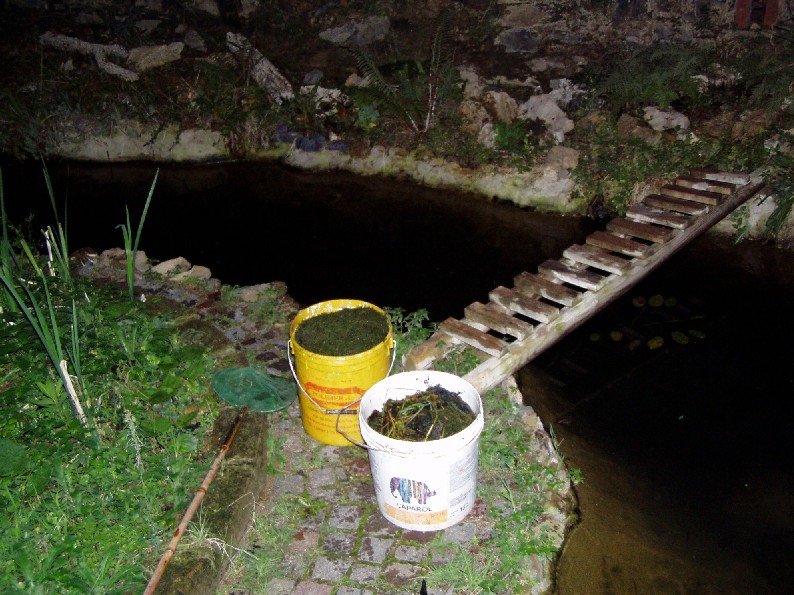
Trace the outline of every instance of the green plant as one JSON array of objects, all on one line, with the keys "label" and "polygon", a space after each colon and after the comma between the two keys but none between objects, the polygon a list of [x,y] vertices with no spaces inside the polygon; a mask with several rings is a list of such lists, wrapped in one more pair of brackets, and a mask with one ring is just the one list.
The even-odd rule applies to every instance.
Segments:
[{"label": "green plant", "polygon": [[[15,310],[23,314],[26,322],[35,333],[46,353],[55,371],[60,378],[71,402],[76,418],[84,427],[88,427],[89,423],[81,402],[68,371],[66,354],[62,341],[62,326],[58,319],[48,280],[30,248],[24,240],[20,240],[20,245],[27,259],[24,263],[33,274],[35,281],[22,278],[23,272],[21,259],[14,253],[7,232],[4,198],[0,193],[0,209],[4,222],[1,253],[3,258],[0,264],[0,276],[6,296],[4,302],[13,304]],[[73,342],[69,357],[80,371],[79,342]],[[77,323],[74,318],[71,323],[73,341],[78,341]],[[40,305],[36,291],[38,287],[43,293],[44,306]],[[72,301],[72,312],[76,314],[76,306]]]},{"label": "green plant", "polygon": [[391,107],[398,117],[416,133],[421,135],[427,132],[434,123],[443,93],[453,75],[452,56],[445,52],[446,14],[442,13],[431,40],[429,60],[426,65],[418,61],[407,65],[398,71],[398,84],[392,84],[387,81],[382,71],[361,48],[354,46],[346,47],[354,57],[358,68],[384,103]]},{"label": "green plant", "polygon": [[666,110],[672,103],[680,101],[686,103],[691,107],[702,105],[704,101],[700,86],[694,76],[702,73],[710,58],[710,50],[674,45],[659,45],[618,51],[596,67],[597,72],[591,75],[596,82],[594,96],[603,98],[614,113],[646,105],[656,105]]},{"label": "green plant", "polygon": [[133,242],[132,237],[132,227],[130,221],[129,209],[125,205],[126,220],[126,224],[122,224],[121,228],[124,240],[128,293],[130,301],[134,301],[134,277],[137,260],[139,242],[143,226],[154,191],[159,173],[159,168],[156,172],[150,188]]},{"label": "green plant", "polygon": [[751,171],[763,164],[767,156],[762,144],[753,139],[739,140],[703,138],[697,141],[681,140],[663,140],[653,145],[639,138],[619,135],[614,122],[605,122],[597,126],[577,131],[571,139],[572,145],[581,149],[577,166],[572,173],[577,185],[576,195],[584,198],[589,202],[600,197],[612,212],[624,214],[638,185],[649,179],[672,177],[697,168],[711,167],[727,171]]},{"label": "green plant", "polygon": [[412,349],[426,340],[435,331],[435,325],[428,323],[429,315],[427,309],[422,309],[409,313],[398,307],[388,307],[384,309],[390,320],[396,344],[395,361],[399,363],[403,361],[404,356]]},{"label": "green plant", "polygon": [[[199,336],[184,338],[167,311],[155,315],[156,298],[142,305],[124,299],[119,288],[95,286],[80,277],[64,281],[65,268],[41,256],[21,237],[12,237],[13,226],[7,221],[0,177],[0,211],[3,220],[0,250],[3,304],[0,315],[0,433],[4,456],[0,458],[0,506],[14,514],[0,518],[0,592],[57,592],[70,593],[139,591],[151,563],[174,522],[174,514],[185,507],[203,469],[205,435],[211,426],[218,405],[208,389],[208,376],[215,361],[208,356]],[[74,385],[66,361],[76,373],[79,383]],[[87,406],[82,416],[77,406]]]},{"label": "green plant", "polygon": [[451,587],[473,593],[512,593],[525,592],[531,583],[530,562],[534,557],[549,558],[557,552],[550,529],[543,521],[549,493],[559,489],[568,480],[564,466],[538,455],[537,446],[520,421],[519,408],[497,388],[483,396],[483,401],[487,406],[486,416],[487,422],[480,439],[479,472],[481,479],[477,494],[489,505],[490,514],[494,517],[493,529],[486,539],[467,547],[449,543],[440,535],[431,545],[434,551],[444,555],[445,563],[429,566],[427,574],[428,584]]},{"label": "green plant", "polygon": [[[775,237],[781,232],[794,205],[794,155],[789,148],[787,151],[776,151],[772,156],[766,170],[776,207],[765,223],[765,232],[768,237]],[[781,141],[790,144],[794,136],[789,133],[782,135]]]}]

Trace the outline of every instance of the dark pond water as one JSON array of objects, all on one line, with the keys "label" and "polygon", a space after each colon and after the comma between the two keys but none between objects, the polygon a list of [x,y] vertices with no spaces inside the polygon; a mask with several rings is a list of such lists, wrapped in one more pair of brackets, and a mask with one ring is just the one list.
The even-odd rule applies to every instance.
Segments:
[{"label": "dark pond water", "polygon": [[[246,285],[275,280],[286,281],[292,296],[303,305],[334,298],[352,298],[413,310],[426,307],[435,319],[462,315],[462,308],[472,301],[485,299],[489,290],[512,279],[523,268],[565,248],[572,238],[584,235],[587,223],[574,218],[543,216],[503,204],[489,203],[471,196],[428,189],[413,184],[341,174],[318,175],[261,164],[161,168],[139,246],[151,257],[162,260],[178,256],[208,267],[226,284]],[[68,231],[72,248],[90,246],[97,250],[123,245],[121,231],[115,227],[125,221],[124,204],[128,205],[135,228],[156,171],[156,165],[48,165],[58,204],[68,203]],[[7,163],[3,169],[9,218],[18,223],[32,209],[44,220],[52,218],[40,165]]]},{"label": "dark pond water", "polygon": [[[771,247],[749,244],[737,246],[710,237],[696,241],[612,307],[533,362],[519,377],[525,397],[552,427],[570,464],[581,468],[586,480],[579,488],[583,522],[573,533],[559,566],[558,593],[785,593],[794,579],[786,554],[794,544],[792,448],[792,376],[790,343],[794,334],[794,256]],[[595,227],[591,222],[571,218],[544,216],[503,204],[377,178],[309,174],[261,164],[162,168],[141,240],[141,248],[158,260],[179,256],[209,267],[224,283],[244,285],[283,279],[299,303],[346,297],[408,309],[429,308],[433,321],[460,315],[468,303],[487,300],[487,292],[580,241]],[[72,248],[121,246],[125,203],[136,224],[157,167],[147,164],[110,166],[50,164],[58,205],[68,196],[68,227]],[[39,165],[4,163],[5,201],[11,220],[20,224],[28,212],[37,212],[36,228],[51,215]],[[658,295],[676,299],[660,307],[635,308],[631,298]],[[666,342],[652,351],[645,344],[658,335]],[[691,340],[684,346],[672,339],[675,330]],[[621,341],[609,338],[612,331],[621,331]],[[631,339],[640,340],[640,347],[629,349]]]},{"label": "dark pond water", "polygon": [[[794,545],[794,470],[791,460],[794,444],[794,380],[790,342],[794,332],[794,255],[769,247],[703,238],[694,242],[614,305],[535,360],[518,377],[524,396],[553,428],[570,465],[581,467],[587,480],[578,488],[584,519],[570,539],[559,569],[558,593],[737,593],[791,593],[794,571],[788,555]],[[634,297],[664,296],[670,305],[636,307]],[[652,351],[645,344],[659,336],[666,344]],[[688,344],[677,344],[671,334],[687,333]],[[609,338],[613,330],[624,334],[620,342]],[[642,345],[628,348],[635,336]]]}]

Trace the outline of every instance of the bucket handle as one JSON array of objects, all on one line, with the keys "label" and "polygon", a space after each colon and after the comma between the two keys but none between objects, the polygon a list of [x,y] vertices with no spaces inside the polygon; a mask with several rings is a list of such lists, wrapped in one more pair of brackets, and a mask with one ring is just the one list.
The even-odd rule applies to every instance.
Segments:
[{"label": "bucket handle", "polygon": [[[292,358],[292,342],[290,338],[288,341],[287,356],[290,368],[293,376],[301,392],[321,411],[326,414],[333,414],[337,415],[337,430],[350,440],[348,436],[339,430],[339,416],[344,414],[348,415],[357,414],[357,411],[349,411],[348,408],[359,403],[363,396],[342,408],[343,409],[326,409],[322,407],[316,402],[302,385],[299,379],[294,366]],[[396,340],[392,339],[392,356],[387,376],[390,374],[395,363],[397,350],[396,347]]]},{"label": "bucket handle", "polygon": [[[369,449],[368,445],[362,442],[360,442],[346,433],[343,429],[341,429],[339,424],[341,417],[340,415],[337,415],[336,422],[336,431],[349,441],[355,445],[365,449]],[[356,401],[345,406],[343,410],[356,404],[360,402],[361,398]],[[358,413],[357,409],[356,411],[343,411],[347,414]],[[397,349],[394,349],[395,354]]]}]

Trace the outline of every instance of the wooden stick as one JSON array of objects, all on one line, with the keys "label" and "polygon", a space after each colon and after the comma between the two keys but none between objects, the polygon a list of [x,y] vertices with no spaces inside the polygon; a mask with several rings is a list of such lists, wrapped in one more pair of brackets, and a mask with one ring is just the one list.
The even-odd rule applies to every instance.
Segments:
[{"label": "wooden stick", "polygon": [[166,550],[161,558],[144,591],[144,595],[152,595],[164,572],[166,567],[175,553],[177,545],[185,532],[190,521],[197,510],[207,490],[214,479],[226,454],[234,439],[244,416],[247,411],[247,407],[243,407],[239,413],[231,430],[225,442],[216,455],[211,467],[181,520]]}]

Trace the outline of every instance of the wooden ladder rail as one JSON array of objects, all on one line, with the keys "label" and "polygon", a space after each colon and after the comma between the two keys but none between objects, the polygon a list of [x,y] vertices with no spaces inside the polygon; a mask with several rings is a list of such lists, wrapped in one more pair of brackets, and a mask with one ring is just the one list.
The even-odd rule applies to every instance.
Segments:
[{"label": "wooden ladder rail", "polygon": [[403,362],[405,370],[426,369],[462,344],[472,349],[481,362],[476,368],[464,376],[481,394],[492,388],[622,295],[657,267],[758,192],[764,185],[759,176],[706,171],[695,171],[662,188],[660,194],[650,195],[629,210],[625,218],[614,219],[607,224],[607,230],[590,234],[585,246],[572,246],[565,251],[562,260],[540,264],[538,274],[521,273],[515,277],[515,289],[500,287],[490,292],[488,304],[473,303],[465,309],[463,320],[446,319],[431,337],[406,355]]}]

